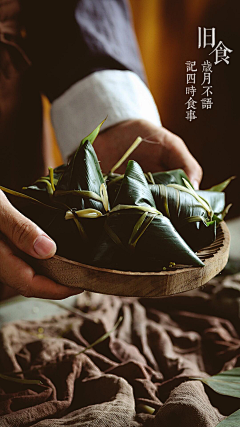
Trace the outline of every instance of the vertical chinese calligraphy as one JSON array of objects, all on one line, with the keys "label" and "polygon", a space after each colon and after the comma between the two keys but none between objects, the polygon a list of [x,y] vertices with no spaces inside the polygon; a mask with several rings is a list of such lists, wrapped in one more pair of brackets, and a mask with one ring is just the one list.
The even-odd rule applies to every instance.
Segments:
[{"label": "vertical chinese calligraphy", "polygon": [[196,65],[196,61],[188,61],[185,63],[186,67],[186,84],[192,86],[186,86],[186,94],[190,96],[188,100],[185,104],[187,105],[186,115],[186,119],[191,122],[193,120],[197,118],[196,113],[196,106],[197,102],[193,98],[195,95],[197,90],[195,84],[196,86],[196,76],[197,70]]},{"label": "vertical chinese calligraphy", "polygon": [[[203,90],[200,101],[202,110],[212,109],[213,103],[213,90],[212,81],[213,65],[217,65],[222,62],[229,65],[230,61],[230,55],[233,51],[233,50],[224,45],[223,41],[219,41],[216,46],[216,27],[209,28],[203,27],[198,27],[198,48],[205,48],[209,46],[214,49],[208,54],[210,55],[215,54],[215,60],[213,64],[207,59],[201,64],[202,68],[202,81],[201,85]],[[198,101],[194,99],[197,91],[196,85],[197,73],[196,61],[185,61],[186,69],[186,95],[189,95],[189,98],[185,104],[187,105],[185,118],[191,122],[195,119],[197,119],[196,110]]]},{"label": "vertical chinese calligraphy", "polygon": [[215,46],[216,40],[216,30],[213,26],[213,28],[198,27],[198,48],[204,47],[202,48],[204,48],[208,45],[212,46],[210,47],[215,47],[208,55],[212,55],[214,52],[215,54],[215,59],[214,64],[216,65],[223,61],[228,65],[230,61],[229,62],[230,57],[227,55],[233,52],[233,50],[228,48],[224,45],[223,41],[219,41],[216,47]]},{"label": "vertical chinese calligraphy", "polygon": [[203,27],[203,32],[201,27],[198,27],[198,48],[199,48],[203,47],[204,49],[207,45],[211,45],[209,46],[213,47],[215,46],[216,34],[216,29],[214,28],[215,27],[206,29],[208,28]]},{"label": "vertical chinese calligraphy", "polygon": [[202,109],[211,109],[213,104],[213,102],[211,96],[213,94],[211,82],[212,64],[210,61],[206,60],[207,61],[204,61],[202,65],[203,81],[201,84],[205,90],[201,95],[204,96],[205,94],[205,97],[201,99]]}]

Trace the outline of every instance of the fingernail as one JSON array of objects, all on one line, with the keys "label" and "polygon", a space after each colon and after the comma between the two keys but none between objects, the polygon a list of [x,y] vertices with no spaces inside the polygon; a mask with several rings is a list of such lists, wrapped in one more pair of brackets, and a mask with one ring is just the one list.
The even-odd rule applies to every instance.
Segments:
[{"label": "fingernail", "polygon": [[35,251],[37,255],[43,258],[45,257],[49,257],[54,255],[56,251],[56,245],[53,240],[43,235],[39,236],[38,236],[33,245]]},{"label": "fingernail", "polygon": [[198,190],[199,189],[199,185],[198,181],[194,180],[192,183],[193,186],[195,190]]}]

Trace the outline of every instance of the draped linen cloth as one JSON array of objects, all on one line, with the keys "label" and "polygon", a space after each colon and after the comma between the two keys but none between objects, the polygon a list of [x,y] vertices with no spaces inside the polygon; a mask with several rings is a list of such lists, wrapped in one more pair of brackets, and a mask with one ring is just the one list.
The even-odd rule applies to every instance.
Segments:
[{"label": "draped linen cloth", "polygon": [[[214,279],[204,288],[172,297],[157,299],[122,298],[84,292],[78,298],[77,307],[87,314],[83,317],[70,313],[38,321],[23,321],[7,324],[1,329],[0,344],[0,372],[4,374],[15,371],[26,371],[25,378],[42,380],[43,386],[30,386],[0,380],[0,427],[59,426],[143,427],[183,427],[187,426],[202,427],[215,427],[224,417],[240,408],[239,399],[220,395],[190,377],[204,377],[240,365],[239,309],[240,293],[240,274],[233,276]],[[118,328],[108,339],[82,354],[72,357],[113,327],[120,314],[124,319]]]}]

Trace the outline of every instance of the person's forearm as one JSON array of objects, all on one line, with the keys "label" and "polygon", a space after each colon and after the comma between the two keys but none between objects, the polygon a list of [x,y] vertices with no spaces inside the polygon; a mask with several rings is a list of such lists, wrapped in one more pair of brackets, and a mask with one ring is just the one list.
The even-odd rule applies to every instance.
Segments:
[{"label": "person's forearm", "polygon": [[[144,82],[144,73],[127,6],[126,0],[78,0],[74,1],[44,0],[22,0],[27,7],[26,21],[28,37],[31,38],[30,55],[37,70],[42,89],[53,103],[52,115],[58,141],[62,149],[64,159],[76,149],[81,139],[89,133],[108,115],[105,127],[109,127],[109,132],[102,135],[102,145],[104,145],[104,157],[109,156],[109,150],[116,152],[116,148],[133,142],[132,137],[136,132],[144,137],[150,137],[155,133],[156,149],[148,147],[149,157],[144,149],[139,159],[143,168],[148,167],[147,158],[151,157],[151,164],[156,168],[182,167],[198,187],[203,171],[192,157],[181,139],[161,128],[159,116],[153,99]],[[118,135],[124,129],[125,135]],[[127,123],[123,128],[120,123]]]},{"label": "person's forearm", "polygon": [[59,2],[55,0],[35,0],[34,4],[29,0],[23,0],[23,15],[26,24],[29,55],[36,70],[41,88],[53,103],[52,114],[52,119],[58,141],[64,161],[77,148],[79,141],[89,133],[108,115],[108,118],[104,124],[102,130],[126,120],[135,119],[148,119],[154,124],[161,124],[156,105],[145,83],[145,75],[132,25],[130,13],[127,0],[80,0],[73,2]]},{"label": "person's forearm", "polygon": [[125,121],[133,119],[144,119],[155,125],[161,124],[157,108],[153,98],[148,88],[136,74],[130,71],[109,70],[94,73],[80,81],[67,90],[66,92],[53,102],[51,112],[52,120],[60,149],[65,162],[78,146],[80,141],[87,135],[103,120],[107,117],[107,119],[102,126],[101,131]]}]

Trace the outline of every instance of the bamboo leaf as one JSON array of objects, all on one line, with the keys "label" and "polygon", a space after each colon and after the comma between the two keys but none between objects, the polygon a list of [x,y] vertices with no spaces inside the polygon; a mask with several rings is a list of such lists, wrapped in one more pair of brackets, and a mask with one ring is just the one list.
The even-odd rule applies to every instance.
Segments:
[{"label": "bamboo leaf", "polygon": [[[49,167],[49,175],[38,179],[33,185],[26,188],[20,193],[5,189],[10,195],[25,205],[21,211],[40,226],[57,242],[58,254],[73,260],[108,268],[127,269],[140,271],[158,271],[170,262],[196,266],[204,265],[193,251],[211,243],[215,238],[217,225],[223,218],[226,213],[224,194],[218,191],[195,192],[185,173],[181,169],[153,174],[144,174],[140,166],[135,161],[129,161],[124,176],[112,173],[141,142],[140,136],[115,166],[107,177],[103,177],[96,154],[92,145],[103,122],[89,136],[84,138],[68,165],[63,165],[53,170]],[[40,207],[48,208],[43,216],[40,212]]]},{"label": "bamboo leaf", "polygon": [[[119,181],[122,181],[123,177],[124,179],[124,174],[109,173],[108,175],[105,175],[105,179],[107,182],[109,187],[110,186],[113,184],[114,184]],[[120,183],[121,185],[121,182]]]},{"label": "bamboo leaf", "polygon": [[[191,184],[187,176],[183,170],[181,169],[178,169],[169,171],[153,173],[149,172],[144,174],[148,183],[152,185],[155,184],[162,184],[166,185],[171,184],[176,184],[183,185],[183,181],[182,178],[186,179],[190,184]],[[112,188],[116,186],[118,190],[121,183],[120,181],[123,179],[124,175],[121,175],[113,173],[109,173],[106,177],[109,188],[113,191]]]},{"label": "bamboo leaf", "polygon": [[135,247],[138,241],[143,234],[151,223],[156,215],[157,214],[151,215],[149,215],[146,211],[140,218],[135,225],[133,231],[131,235],[128,243],[130,247]]},{"label": "bamboo leaf", "polygon": [[[173,225],[181,236],[191,248],[195,251],[212,243],[216,237],[216,225],[213,220],[209,222],[208,213],[202,205],[191,192],[187,187],[185,192],[180,190],[184,187],[178,184],[174,184],[166,186],[162,184],[156,184],[154,185],[150,185],[150,187],[157,209],[170,219]],[[215,206],[222,209],[224,206],[224,193],[215,193],[209,192],[208,197],[208,203],[213,199],[215,202]],[[199,196],[201,196],[207,193],[202,191]],[[218,198],[222,199],[218,202]]]},{"label": "bamboo leaf", "polygon": [[91,199],[96,200],[101,202],[102,201],[102,197],[95,193],[91,191],[77,190],[70,190],[66,191],[62,190],[59,190],[55,192],[56,197],[57,196],[60,196],[75,195],[79,197]]},{"label": "bamboo leaf", "polygon": [[[154,271],[160,271],[163,265],[172,261],[183,264],[198,266],[204,265],[197,256],[184,241],[174,228],[169,219],[163,216],[157,209],[147,181],[141,168],[135,161],[129,161],[124,177],[121,182],[119,191],[113,204],[114,206],[108,214],[106,220],[105,232],[95,246],[93,253],[93,265],[109,268],[117,268],[121,270],[126,270],[130,264],[130,270],[135,267],[142,271],[151,271],[154,267]],[[135,248],[135,253],[128,254],[129,246],[129,241],[131,246]]]},{"label": "bamboo leaf", "polygon": [[109,198],[110,206],[113,206],[115,200],[118,192],[121,185],[122,180],[124,176],[124,175],[115,174],[114,172],[114,174],[110,174],[106,175],[105,179],[107,186],[108,196]]},{"label": "bamboo leaf", "polygon": [[155,184],[155,182],[153,176],[151,172],[149,172],[145,174],[145,176],[147,180],[150,184]]},{"label": "bamboo leaf", "polygon": [[218,423],[216,427],[239,427],[240,425],[240,409],[236,411],[219,423]]},{"label": "bamboo leaf", "polygon": [[212,191],[208,190],[209,191],[203,190],[199,190],[195,192],[203,199],[208,202],[208,203],[211,207],[214,213],[214,214],[218,214],[222,212],[224,210],[225,204],[225,193],[221,192]]},{"label": "bamboo leaf", "polygon": [[209,217],[210,221],[211,220],[213,213],[212,209],[209,203],[203,197],[199,196],[189,183],[183,178],[183,181],[185,185],[191,193],[196,199],[203,207],[208,213]]},{"label": "bamboo leaf", "polygon": [[84,229],[82,225],[75,216],[74,218],[73,216],[74,223],[75,223],[80,235],[85,242],[87,242],[87,236]]},{"label": "bamboo leaf", "polygon": [[[108,207],[108,200],[103,177],[100,169],[98,160],[92,145],[87,139],[78,149],[68,165],[63,165],[53,170],[49,168],[49,175],[46,177],[42,177],[31,186],[24,190],[25,196],[30,198],[29,194],[45,202],[46,206],[54,205],[59,207],[59,211],[51,215],[40,215],[36,208],[34,209],[28,204],[26,209],[22,212],[36,223],[42,228],[56,241],[58,249],[58,254],[77,261],[87,262],[89,248],[91,244],[89,238],[98,238],[102,222],[96,221],[89,223],[93,217],[96,220],[99,215],[103,215]],[[91,143],[101,127],[99,126],[91,135]],[[65,215],[68,211],[66,218],[74,219],[72,221],[65,221]],[[81,245],[81,240],[84,240],[84,245]]]},{"label": "bamboo leaf", "polygon": [[[19,193],[2,187],[3,190],[10,195],[12,204],[23,214],[34,222],[41,228],[56,242],[58,250],[57,249],[57,254],[73,260],[78,260],[85,261],[88,253],[86,245],[79,245],[79,235],[86,243],[87,239],[87,235],[81,223],[75,217],[73,221],[65,221],[65,213],[69,208],[60,203],[58,208],[41,202],[25,194]],[[88,227],[88,229],[92,229],[96,234],[96,226],[94,227]],[[37,196],[40,192],[36,191],[35,193]]]},{"label": "bamboo leaf", "polygon": [[162,184],[166,185],[171,184],[176,184],[183,185],[183,181],[182,178],[183,178],[191,184],[188,177],[182,169],[177,169],[173,170],[162,172],[153,173],[152,175],[154,180],[155,184]]},{"label": "bamboo leaf", "polygon": [[[92,208],[105,213],[100,190],[101,185],[104,184],[104,180],[96,154],[92,145],[88,140],[84,144],[79,147],[74,156],[60,178],[56,187],[56,191],[54,195],[54,199],[60,198],[64,200],[66,204],[79,210],[81,209]],[[95,197],[91,199],[81,195],[81,191],[88,192],[92,192],[100,197],[100,201]],[[64,191],[67,192],[65,197],[62,195]],[[78,191],[79,196],[76,195],[76,191]],[[70,193],[74,190],[74,194]]]},{"label": "bamboo leaf", "polygon": [[194,379],[199,380],[205,384],[206,384],[215,391],[220,394],[226,395],[228,396],[240,398],[240,367],[238,367],[227,371],[225,371],[211,377],[203,378],[195,378],[191,377],[191,379]]},{"label": "bamboo leaf", "polygon": [[204,265],[197,256],[190,248],[186,242],[182,238],[173,226],[169,219],[164,216],[156,216],[152,221],[145,233],[141,236],[136,247],[136,252],[145,256],[155,257],[156,259],[160,259],[166,264],[172,261],[173,262],[181,264],[197,266],[202,266]]},{"label": "bamboo leaf", "polygon": [[229,211],[232,206],[232,204],[228,204],[220,214],[219,216],[218,214],[218,216],[220,220],[224,220],[225,216],[227,215]]},{"label": "bamboo leaf", "polygon": [[131,160],[128,163],[123,180],[122,180],[120,188],[115,200],[114,201],[113,207],[119,205],[131,205],[151,207],[157,208],[156,207],[154,200],[148,185],[147,181],[141,168],[137,162]]},{"label": "bamboo leaf", "polygon": [[51,210],[51,209],[56,211],[60,209],[59,208],[49,205],[38,200],[23,193],[22,193],[0,186],[0,190],[1,190],[6,193],[21,199],[21,198],[33,203],[38,204],[47,208]]},{"label": "bamboo leaf", "polygon": [[107,117],[92,131],[92,132],[81,141],[80,146],[84,145],[85,142],[88,141],[92,144],[93,144],[98,135],[100,131],[100,129],[104,122],[106,121]]},{"label": "bamboo leaf", "polygon": [[56,186],[59,180],[67,166],[65,164],[53,169],[49,167],[49,175],[45,177],[41,177],[38,179],[31,185],[22,189],[23,193],[29,196],[37,199],[42,202],[46,204],[53,204],[52,197]]},{"label": "bamboo leaf", "polygon": [[221,192],[225,190],[226,188],[230,183],[230,182],[236,178],[236,176],[233,176],[224,181],[219,184],[213,186],[207,190],[205,191],[208,191]]}]

